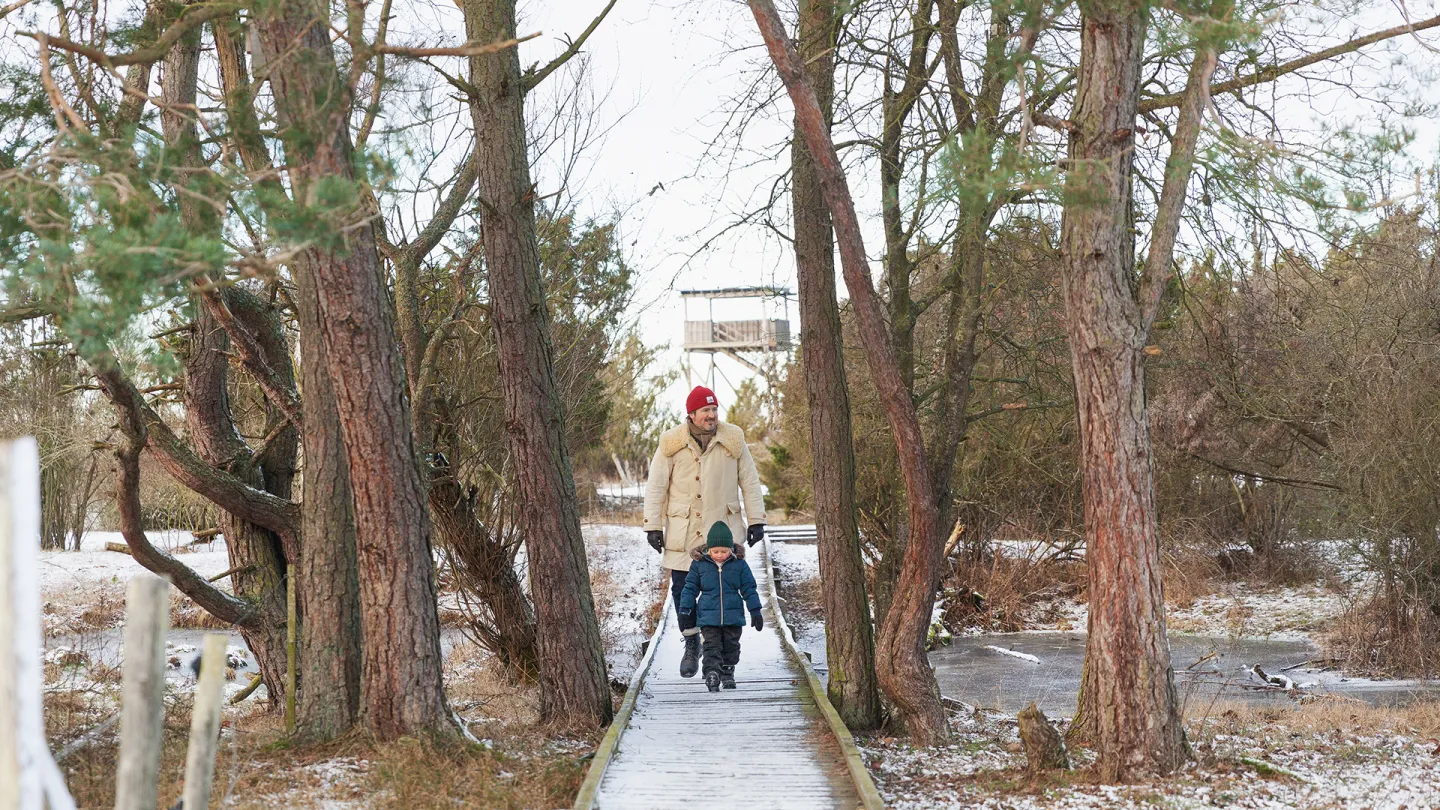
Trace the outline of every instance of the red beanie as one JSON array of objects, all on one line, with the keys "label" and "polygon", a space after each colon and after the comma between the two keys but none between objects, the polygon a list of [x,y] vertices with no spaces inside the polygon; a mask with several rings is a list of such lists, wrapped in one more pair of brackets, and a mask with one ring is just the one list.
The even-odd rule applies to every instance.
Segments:
[{"label": "red beanie", "polygon": [[697,386],[689,394],[686,401],[686,410],[687,414],[692,413],[704,407],[718,405],[715,394],[711,389],[701,386]]}]

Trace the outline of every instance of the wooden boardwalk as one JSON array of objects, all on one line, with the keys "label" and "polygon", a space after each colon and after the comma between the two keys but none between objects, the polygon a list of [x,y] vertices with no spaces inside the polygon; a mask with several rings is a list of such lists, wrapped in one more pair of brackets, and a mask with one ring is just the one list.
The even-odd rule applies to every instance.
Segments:
[{"label": "wooden boardwalk", "polygon": [[701,676],[685,679],[677,674],[684,644],[670,609],[661,617],[664,624],[632,687],[633,706],[623,706],[615,728],[603,743],[576,806],[604,810],[743,808],[747,810],[822,808],[844,810],[881,806],[853,747],[840,744],[834,724],[839,721],[827,703],[817,703],[813,675],[798,660],[793,646],[781,638],[782,618],[775,611],[765,543],[749,549],[747,558],[758,584],[766,621],[765,631],[744,630],[740,662],[736,670],[737,689],[708,693]]}]

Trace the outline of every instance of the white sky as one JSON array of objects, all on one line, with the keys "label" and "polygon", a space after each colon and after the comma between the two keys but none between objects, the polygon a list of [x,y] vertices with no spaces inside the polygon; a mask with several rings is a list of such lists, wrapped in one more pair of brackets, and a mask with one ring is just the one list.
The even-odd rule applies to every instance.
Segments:
[{"label": "white sky", "polygon": [[[601,216],[623,210],[622,228],[628,261],[639,275],[636,318],[647,344],[671,344],[670,360],[679,363],[684,315],[677,290],[766,285],[794,288],[793,257],[782,241],[754,227],[717,238],[707,250],[700,247],[745,211],[767,198],[775,177],[772,166],[746,167],[703,160],[722,122],[727,99],[743,89],[742,67],[762,53],[753,20],[743,3],[621,0],[587,43],[592,83],[603,100],[596,111],[603,124],[614,124],[601,146],[588,153],[578,195],[581,209]],[[561,48],[559,37],[578,34],[605,4],[599,0],[555,0],[531,3],[521,11],[520,35],[542,30],[544,36],[521,47],[523,66],[547,58]],[[783,303],[716,302],[716,319],[784,317]],[[784,146],[788,129],[773,120],[750,128],[751,146]],[[718,360],[722,374],[737,385],[749,372],[723,356]],[[721,400],[729,400],[728,386],[717,376]],[[692,317],[700,318],[704,305],[692,301]],[[792,325],[799,325],[794,302],[789,306]],[[672,397],[683,402],[683,378]]]},{"label": "white sky", "polygon": [[[715,239],[716,233],[767,198],[777,174],[789,161],[749,166],[721,162],[711,143],[724,124],[729,101],[744,91],[763,53],[753,19],[744,3],[685,0],[621,0],[587,44],[599,120],[611,128],[602,145],[585,155],[577,197],[582,211],[600,215],[623,210],[622,226],[628,261],[638,272],[640,282],[636,316],[647,344],[670,343],[672,361],[679,362],[683,315],[677,290],[765,284],[795,288],[793,258],[786,243],[762,226],[748,226]],[[560,37],[578,34],[604,5],[603,0],[533,0],[521,10],[520,34],[542,31],[544,36],[521,46],[522,64],[544,60],[562,48]],[[1434,15],[1435,0],[1411,3],[1407,8],[1380,0],[1367,13],[1346,18],[1320,17],[1322,29],[1336,41],[1404,22],[1403,7],[1413,20]],[[747,128],[745,151],[783,155],[788,132],[789,101],[782,98],[776,112]],[[878,208],[873,181],[852,171],[851,180],[872,256],[879,253]],[[1402,57],[1440,65],[1440,58],[1406,38],[1372,50],[1368,70],[1383,71]],[[1322,91],[1297,112],[1313,121],[1335,122],[1359,105],[1337,93],[1326,99]],[[762,317],[758,304],[717,306],[716,317]],[[1438,143],[1434,121],[1424,122],[1417,150],[1433,158]],[[721,372],[737,385],[748,372],[722,357]],[[793,334],[798,336],[798,313],[793,303],[789,312]],[[1440,32],[1427,33],[1427,41],[1440,44]],[[721,382],[719,395],[725,401],[731,392]],[[683,398],[683,379],[672,398]],[[788,222],[774,224],[788,233]]]}]

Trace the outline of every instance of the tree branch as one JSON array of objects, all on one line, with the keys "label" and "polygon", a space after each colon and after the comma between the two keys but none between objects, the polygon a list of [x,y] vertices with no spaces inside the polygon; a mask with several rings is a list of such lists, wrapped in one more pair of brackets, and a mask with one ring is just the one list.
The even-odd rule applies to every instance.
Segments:
[{"label": "tree branch", "polygon": [[479,56],[493,53],[514,47],[523,42],[539,37],[542,32],[536,32],[519,38],[488,43],[470,42],[454,47],[413,47],[382,44],[369,49],[370,54],[387,54],[417,58],[444,56]]},{"label": "tree branch", "polygon": [[[1312,65],[1355,51],[1376,43],[1409,33],[1417,33],[1440,25],[1440,16],[1414,23],[1409,23],[1350,40],[1342,44],[1282,63],[1264,68],[1246,76],[1234,78],[1211,86],[1210,90],[1212,95],[1228,93],[1269,82]],[[1184,102],[1187,92],[1174,93],[1142,100],[1139,107],[1141,113],[1178,106]]]},{"label": "tree branch", "polygon": [[300,509],[298,504],[247,485],[225,471],[214,468],[202,459],[170,429],[113,361],[86,358],[100,384],[116,409],[122,429],[142,438],[146,446],[170,475],[183,485],[239,518],[261,526],[283,536],[298,537],[300,529]]},{"label": "tree branch", "polygon": [[575,41],[570,43],[568,48],[544,67],[537,71],[532,68],[521,77],[522,92],[527,94],[558,68],[562,66],[578,53],[588,38],[598,27],[615,5],[617,0],[611,0]]},{"label": "tree branch", "polygon": [[229,336],[242,363],[266,395],[296,428],[300,429],[303,423],[300,403],[293,387],[285,385],[276,372],[265,359],[264,353],[253,334],[238,322],[220,292],[212,285],[205,284],[198,289],[199,295],[207,309]]},{"label": "tree branch", "polygon": [[1264,474],[1249,470],[1244,470],[1215,461],[1193,453],[1186,453],[1192,458],[1229,474],[1238,475],[1254,478],[1263,482],[1329,490],[1343,493],[1343,488],[1327,482],[1304,479],[1289,478]]},{"label": "tree branch", "polygon": [[21,305],[0,310],[0,323],[8,324],[21,322],[45,317],[48,313],[40,307],[33,305]]},{"label": "tree branch", "polygon": [[[1171,277],[1174,252],[1189,182],[1193,173],[1194,158],[1204,111],[1210,104],[1210,81],[1219,60],[1215,42],[1203,40],[1199,42],[1183,94],[1184,98],[1166,162],[1164,183],[1151,232],[1151,238],[1138,294],[1141,317],[1140,335],[1147,336],[1157,314],[1164,291]],[[1233,7],[1233,0],[1217,0],[1213,5],[1214,18],[1226,18]]]},{"label": "tree branch", "polygon": [[479,167],[478,150],[474,150],[457,175],[454,184],[430,220],[414,240],[399,248],[400,261],[410,262],[418,266],[445,235],[463,208],[478,177]]},{"label": "tree branch", "polygon": [[124,54],[110,55],[101,50],[64,38],[30,32],[19,32],[24,36],[39,39],[43,36],[48,45],[83,56],[98,64],[111,69],[129,65],[150,63],[161,59],[184,34],[195,27],[243,8],[240,4],[222,3],[202,6],[188,6],[181,12],[181,16],[164,31],[152,45],[134,50]]},{"label": "tree branch", "polygon": [[204,609],[224,622],[241,627],[259,627],[267,621],[257,606],[220,590],[191,568],[169,554],[154,547],[144,532],[140,496],[140,472],[139,455],[146,442],[145,432],[139,420],[122,418],[121,428],[126,439],[116,453],[119,463],[119,478],[116,488],[116,501],[122,534],[133,558],[150,571],[167,576],[178,589]]}]

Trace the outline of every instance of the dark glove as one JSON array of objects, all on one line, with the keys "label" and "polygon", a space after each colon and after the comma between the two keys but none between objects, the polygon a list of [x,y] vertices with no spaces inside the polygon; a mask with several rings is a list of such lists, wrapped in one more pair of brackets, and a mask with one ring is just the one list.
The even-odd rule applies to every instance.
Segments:
[{"label": "dark glove", "polygon": [[664,543],[663,532],[658,530],[646,531],[647,540],[648,544],[658,553],[663,553],[664,549]]},{"label": "dark glove", "polygon": [[759,612],[755,612],[751,614],[751,625],[754,630],[759,631],[763,630],[764,624],[763,615]]},{"label": "dark glove", "polygon": [[747,545],[753,546],[762,540],[764,535],[765,524],[754,524],[749,526],[748,530]]}]

